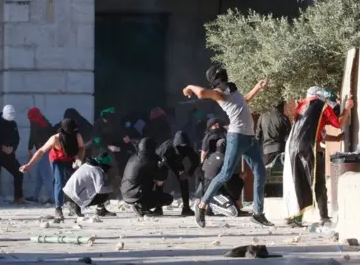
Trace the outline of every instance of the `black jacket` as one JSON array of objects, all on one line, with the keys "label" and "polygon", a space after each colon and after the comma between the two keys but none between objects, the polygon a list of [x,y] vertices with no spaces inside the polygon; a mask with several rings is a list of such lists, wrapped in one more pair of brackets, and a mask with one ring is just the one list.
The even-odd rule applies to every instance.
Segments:
[{"label": "black jacket", "polygon": [[202,141],[202,151],[207,153],[208,156],[213,153],[216,152],[216,144],[219,139],[226,138],[226,131],[221,129],[217,130],[210,130],[212,129],[208,130],[207,131]]},{"label": "black jacket", "polygon": [[124,201],[128,203],[135,203],[139,201],[153,190],[155,184],[154,182],[155,180],[162,181],[166,180],[167,176],[167,168],[159,166],[160,162],[160,157],[156,155],[155,150],[155,142],[149,138],[145,138],[140,141],[137,154],[132,155],[126,165],[122,181],[121,188],[121,192],[123,196]]},{"label": "black jacket", "polygon": [[192,176],[199,165],[200,161],[199,155],[195,152],[191,146],[191,143],[186,133],[182,131],[178,131],[172,140],[168,140],[159,146],[156,152],[161,158],[165,158],[168,166],[173,173],[177,176],[179,176],[179,174],[182,170],[187,176]]},{"label": "black jacket", "polygon": [[17,124],[15,121],[8,121],[2,118],[2,113],[0,113],[0,146],[6,146],[13,147],[15,153],[16,149],[17,150],[20,140]]},{"label": "black jacket", "polygon": [[217,152],[213,153],[205,160],[203,164],[202,169],[204,172],[204,178],[207,179],[212,180],[220,171],[222,167],[224,160],[224,154],[220,152]]},{"label": "black jacket", "polygon": [[37,150],[43,146],[52,135],[56,133],[56,130],[49,123],[49,127],[42,127],[38,124],[34,122],[30,122],[30,135],[28,145],[28,150],[32,150],[35,146],[36,150]]},{"label": "black jacket", "polygon": [[257,124],[256,137],[263,145],[264,154],[268,154],[276,152],[284,152],[285,148],[286,141],[291,129],[291,124],[289,118],[282,113],[277,109],[275,109],[270,112],[263,114],[260,116]]}]

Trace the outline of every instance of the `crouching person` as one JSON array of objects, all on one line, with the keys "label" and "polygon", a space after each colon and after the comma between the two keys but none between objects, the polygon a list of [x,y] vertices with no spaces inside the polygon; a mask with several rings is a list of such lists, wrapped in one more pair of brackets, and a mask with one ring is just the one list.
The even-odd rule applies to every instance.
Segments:
[{"label": "crouching person", "polygon": [[167,169],[161,162],[160,158],[156,153],[156,143],[150,138],[143,138],[139,143],[137,153],[131,156],[125,168],[121,186],[121,191],[123,199],[126,203],[131,204],[134,211],[138,216],[143,216],[146,214],[152,213],[156,214],[156,212],[151,212],[151,209],[159,209],[156,211],[162,211],[162,206],[170,205],[174,199],[170,194],[162,192],[162,190],[156,188],[156,186],[161,186],[167,177]]},{"label": "crouching person", "polygon": [[111,166],[111,158],[109,154],[105,152],[99,154],[96,158],[90,158],[75,171],[67,182],[63,190],[63,191],[68,198],[68,206],[72,212],[78,216],[82,216],[84,215],[80,212],[89,206],[98,205],[96,212],[99,216],[103,210],[104,212],[103,205],[108,199],[113,190],[111,185],[108,180],[107,173]]},{"label": "crouching person", "polygon": [[[223,185],[215,196],[213,196],[207,209],[207,215],[212,215],[213,212],[227,216],[233,217],[240,216],[249,216],[248,212],[241,211],[242,205],[241,197],[242,191],[244,184],[243,180],[240,176],[241,170],[241,165],[239,162],[231,178]],[[216,152],[210,155],[204,162],[202,168],[204,172],[203,183],[203,195],[211,183],[211,182],[220,171],[223,166],[226,146],[226,139],[219,139],[216,143]]]}]

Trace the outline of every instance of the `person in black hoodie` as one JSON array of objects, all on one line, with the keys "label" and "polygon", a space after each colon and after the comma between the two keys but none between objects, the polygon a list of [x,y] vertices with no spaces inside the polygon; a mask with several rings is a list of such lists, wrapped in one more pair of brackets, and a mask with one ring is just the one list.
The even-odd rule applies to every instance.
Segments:
[{"label": "person in black hoodie", "polygon": [[[239,163],[235,169],[231,178],[222,186],[218,192],[212,199],[209,204],[208,211],[209,215],[211,215],[210,209],[218,213],[233,217],[240,216],[249,216],[249,213],[239,210],[242,206],[241,196],[244,184],[244,182],[240,175],[241,171],[241,164]],[[223,137],[223,139],[219,139],[216,143],[216,152],[212,153],[204,162],[202,168],[204,172],[203,191],[204,194],[211,182],[216,176],[220,172],[223,165],[226,147],[226,141]]]},{"label": "person in black hoodie", "polygon": [[162,192],[160,189],[153,189],[157,186],[162,186],[167,177],[167,169],[161,161],[160,157],[156,153],[156,143],[150,138],[148,137],[143,139],[139,142],[137,154],[131,156],[125,168],[124,175],[122,180],[121,191],[125,202],[132,205],[134,211],[139,217],[149,213],[151,209],[155,208],[159,209],[163,206],[170,205],[174,199],[170,194]]},{"label": "person in black hoodie", "polygon": [[201,163],[203,163],[206,157],[215,152],[216,150],[216,144],[219,139],[227,137],[226,136],[226,131],[221,122],[220,119],[216,118],[212,118],[207,121],[207,129],[204,137],[202,141],[201,156]]},{"label": "person in black hoodie", "polygon": [[18,147],[20,140],[17,124],[15,121],[15,108],[11,105],[6,105],[3,109],[0,119],[0,148],[1,146],[0,155],[0,166],[6,169],[14,178],[14,204],[24,204],[23,195],[23,191],[22,187],[23,183],[23,173],[19,171],[20,165],[16,158],[15,153]]},{"label": "person in black hoodie", "polygon": [[[191,177],[200,164],[200,160],[198,155],[191,146],[191,143],[187,134],[182,131],[178,131],[175,135],[173,139],[168,140],[163,143],[158,147],[156,152],[166,163],[168,167],[170,173],[174,174],[177,178],[179,180],[181,196],[183,201],[183,207],[181,215],[186,216],[193,216],[194,212],[190,209],[189,202],[189,186],[188,177]],[[161,213],[161,209],[156,209],[155,211]],[[163,187],[157,187],[160,189]]]}]

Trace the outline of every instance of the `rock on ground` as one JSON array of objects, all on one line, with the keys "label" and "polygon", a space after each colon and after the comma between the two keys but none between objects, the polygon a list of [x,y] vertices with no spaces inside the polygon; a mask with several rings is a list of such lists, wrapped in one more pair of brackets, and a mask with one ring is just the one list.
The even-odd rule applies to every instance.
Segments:
[{"label": "rock on ground", "polygon": [[[250,244],[254,241],[259,244],[266,244],[271,253],[284,255],[283,259],[270,259],[266,261],[266,265],[297,264],[360,264],[360,252],[341,252],[337,242],[333,242],[327,235],[309,231],[301,228],[290,229],[284,226],[282,220],[271,220],[276,224],[276,228],[259,227],[249,222],[249,217],[241,218],[207,217],[207,229],[199,229],[195,223],[193,217],[179,217],[181,208],[169,208],[164,210],[165,216],[153,218],[139,218],[127,207],[120,209],[117,204],[111,203],[107,209],[117,212],[118,217],[101,217],[101,223],[87,221],[94,215],[94,208],[87,209],[85,213],[88,217],[81,219],[67,216],[67,209],[63,210],[66,218],[65,223],[53,224],[46,229],[39,226],[39,217],[54,214],[54,208],[42,208],[31,205],[19,208],[7,205],[2,205],[2,214],[0,222],[0,264],[57,264],[79,264],[79,259],[86,257],[91,258],[93,264],[164,264],[181,265],[202,263],[209,264],[264,264],[262,260],[244,260],[223,258],[223,253],[237,246]],[[56,236],[97,236],[93,245],[74,245],[68,244],[34,243],[30,242],[29,237],[41,235]],[[227,223],[226,227],[219,225],[219,223]],[[118,247],[119,241],[124,247]],[[300,237],[302,240],[293,240]]]}]

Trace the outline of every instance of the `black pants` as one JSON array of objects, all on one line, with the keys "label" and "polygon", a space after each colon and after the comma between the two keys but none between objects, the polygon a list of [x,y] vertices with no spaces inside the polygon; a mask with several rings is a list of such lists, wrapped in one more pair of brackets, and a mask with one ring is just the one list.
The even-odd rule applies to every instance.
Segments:
[{"label": "black pants", "polygon": [[16,158],[14,153],[8,155],[0,151],[0,167],[2,167],[6,169],[14,178],[14,200],[23,198],[23,191],[22,187],[23,183],[23,173],[19,171],[20,165],[17,159]]},{"label": "black pants", "polygon": [[149,210],[151,209],[169,205],[173,202],[173,196],[167,193],[162,192],[157,189],[156,191],[153,191],[143,196],[143,197],[136,203],[140,205],[143,210]]},{"label": "black pants", "polygon": [[[239,174],[233,174],[229,181],[227,181],[219,191],[219,195],[220,194],[224,195],[230,198],[234,203],[241,198],[242,190],[243,190],[244,182],[242,178],[240,178]],[[205,193],[212,180],[210,179],[205,179],[203,183],[204,187],[203,191],[203,195]]]},{"label": "black pants", "polygon": [[[186,208],[190,207],[189,204],[190,193],[189,190],[189,182],[187,179],[183,180],[178,176],[176,176],[177,179],[179,183],[181,196],[183,203],[183,207]],[[163,192],[163,187],[161,186],[156,186],[156,191],[164,193]]]},{"label": "black pants", "polygon": [[319,210],[321,219],[324,219],[328,218],[328,207],[327,203],[328,201],[326,184],[325,169],[325,156],[323,152],[317,152],[316,157],[316,172],[315,193],[316,199],[318,206]]},{"label": "black pants", "polygon": [[268,153],[270,154],[264,154],[264,158],[263,156],[264,161],[264,165],[267,165],[274,161],[274,160],[278,155],[282,153],[283,152],[277,151],[279,152]]}]

